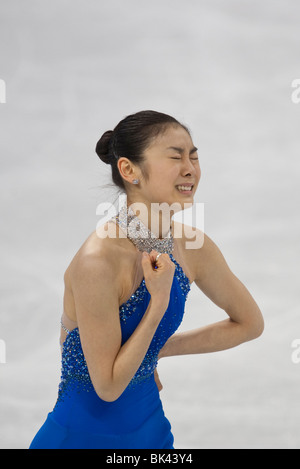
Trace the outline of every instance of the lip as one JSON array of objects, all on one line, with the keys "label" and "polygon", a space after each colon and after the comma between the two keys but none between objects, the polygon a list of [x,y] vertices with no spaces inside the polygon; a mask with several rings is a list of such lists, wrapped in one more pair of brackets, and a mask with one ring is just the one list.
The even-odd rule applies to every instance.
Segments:
[{"label": "lip", "polygon": [[[185,195],[191,195],[193,191],[193,189],[194,184],[192,183],[181,183],[183,184],[179,184],[175,186],[179,193]],[[178,190],[178,186],[182,186],[191,187],[192,189],[187,191],[180,191]]]}]

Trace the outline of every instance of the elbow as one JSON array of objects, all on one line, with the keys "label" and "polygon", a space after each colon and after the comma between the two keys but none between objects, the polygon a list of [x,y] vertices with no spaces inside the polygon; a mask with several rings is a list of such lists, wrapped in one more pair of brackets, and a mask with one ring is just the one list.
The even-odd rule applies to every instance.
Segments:
[{"label": "elbow", "polygon": [[260,312],[259,312],[246,320],[242,322],[237,322],[232,320],[238,328],[240,332],[239,333],[240,343],[251,341],[256,339],[260,337],[264,330],[264,321],[262,316]]},{"label": "elbow", "polygon": [[98,397],[103,401],[109,403],[115,402],[120,396],[121,395],[116,395],[112,393],[99,393],[97,392]]},{"label": "elbow", "polygon": [[117,401],[123,393],[129,383],[125,381],[115,378],[111,372],[103,373],[103,369],[101,373],[90,373],[90,375],[94,390],[100,399],[105,402],[111,403]]},{"label": "elbow", "polygon": [[264,330],[264,322],[263,317],[260,312],[260,314],[248,325],[248,340],[253,340],[259,338],[262,334]]},{"label": "elbow", "polygon": [[258,327],[258,333],[256,338],[257,338],[262,335],[262,334],[264,330],[264,321],[262,316],[260,322],[260,323]]},{"label": "elbow", "polygon": [[254,338],[257,338],[261,336],[264,330],[264,322],[263,317],[260,322],[260,323],[256,329],[256,337]]},{"label": "elbow", "polygon": [[121,394],[117,394],[111,391],[105,392],[103,390],[99,390],[101,391],[95,389],[97,395],[102,401],[110,403],[114,402],[119,398]]},{"label": "elbow", "polygon": [[112,385],[110,385],[104,388],[103,386],[95,386],[94,384],[94,388],[97,395],[101,400],[110,403],[115,402],[121,395],[123,391],[118,390]]}]

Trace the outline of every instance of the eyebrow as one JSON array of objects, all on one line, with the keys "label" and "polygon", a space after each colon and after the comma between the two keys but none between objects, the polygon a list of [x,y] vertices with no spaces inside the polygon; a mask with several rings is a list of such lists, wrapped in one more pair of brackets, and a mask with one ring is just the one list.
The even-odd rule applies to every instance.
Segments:
[{"label": "eyebrow", "polygon": [[[167,150],[172,150],[177,152],[181,154],[185,153],[184,152],[184,149],[180,147],[171,147],[173,146],[169,147],[168,146]],[[198,148],[197,147],[193,147],[190,151],[190,155],[198,151]]]}]

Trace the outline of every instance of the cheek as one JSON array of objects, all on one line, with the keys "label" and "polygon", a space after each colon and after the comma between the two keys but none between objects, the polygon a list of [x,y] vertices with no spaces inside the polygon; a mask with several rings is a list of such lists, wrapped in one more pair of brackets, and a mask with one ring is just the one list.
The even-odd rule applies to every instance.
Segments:
[{"label": "cheek", "polygon": [[165,187],[170,187],[171,184],[172,186],[172,181],[176,181],[176,178],[178,178],[178,174],[176,170],[176,168],[170,168],[170,166],[165,164],[160,164],[158,163],[153,169],[150,174],[149,182],[150,182],[152,187],[163,189]]}]

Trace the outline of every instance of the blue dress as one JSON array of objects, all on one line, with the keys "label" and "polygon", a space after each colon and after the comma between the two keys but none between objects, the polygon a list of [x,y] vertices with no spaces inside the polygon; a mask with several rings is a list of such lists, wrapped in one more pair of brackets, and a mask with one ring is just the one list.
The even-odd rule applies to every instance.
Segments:
[{"label": "blue dress", "polygon": [[[164,413],[158,389],[154,379],[154,371],[157,365],[158,353],[170,336],[174,334],[182,321],[187,295],[190,289],[189,280],[171,253],[170,258],[175,264],[175,270],[168,307],[154,335],[148,350],[138,370],[127,387],[118,399],[112,402],[103,401],[96,393],[91,381],[81,345],[79,329],[76,328],[69,332],[62,347],[62,369],[57,401],[53,409],[31,443],[30,449],[173,449],[173,437],[170,424]],[[119,311],[122,336],[122,344],[126,342],[138,325],[149,304],[150,296],[143,279],[137,289],[127,302],[120,306]]]}]

